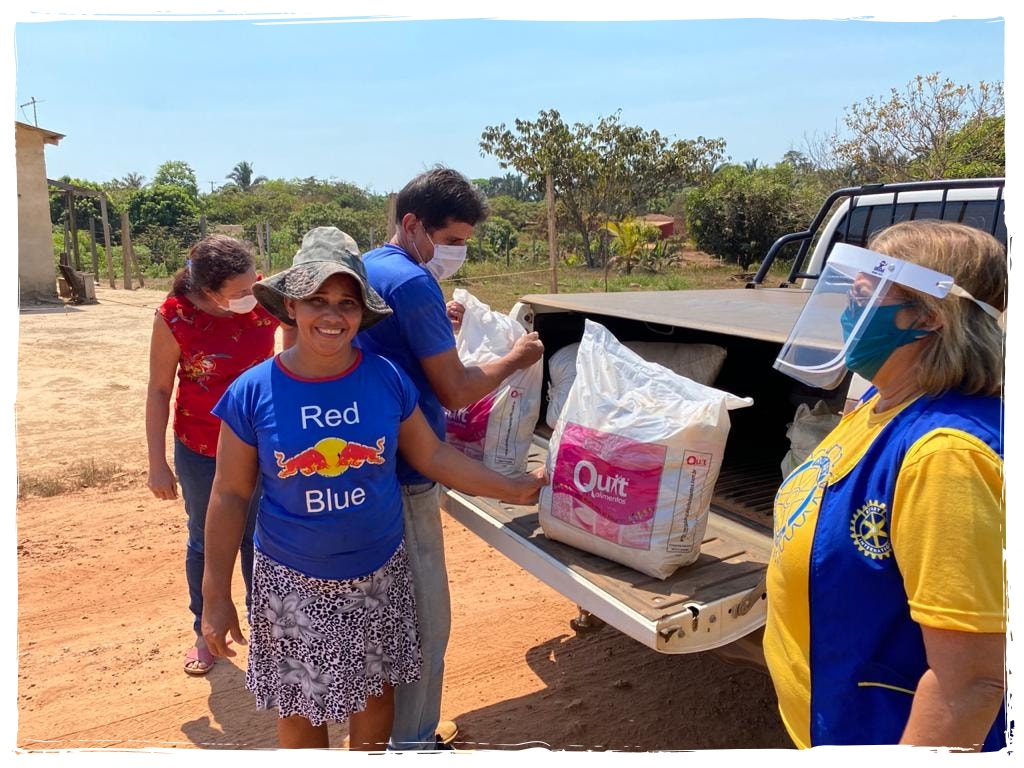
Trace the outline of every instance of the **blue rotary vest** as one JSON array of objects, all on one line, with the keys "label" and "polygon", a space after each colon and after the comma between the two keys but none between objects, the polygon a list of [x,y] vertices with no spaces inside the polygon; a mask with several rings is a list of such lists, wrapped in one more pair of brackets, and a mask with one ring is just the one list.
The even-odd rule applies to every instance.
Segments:
[{"label": "blue rotary vest", "polygon": [[[903,582],[891,544],[891,516],[894,489],[905,454],[916,441],[938,428],[953,429],[974,435],[1003,457],[1002,402],[999,397],[970,397],[952,393],[936,398],[919,398],[885,426],[853,471],[826,489],[816,527],[809,565],[810,666],[811,676],[811,746],[897,744],[909,716],[914,691],[927,666],[921,628],[911,619]],[[984,750],[998,750],[1006,746],[1004,706],[985,741]],[[928,509],[914,509],[911,514],[930,514]],[[955,531],[951,531],[950,546],[956,547]],[[865,401],[875,393],[873,389],[864,395]]]}]

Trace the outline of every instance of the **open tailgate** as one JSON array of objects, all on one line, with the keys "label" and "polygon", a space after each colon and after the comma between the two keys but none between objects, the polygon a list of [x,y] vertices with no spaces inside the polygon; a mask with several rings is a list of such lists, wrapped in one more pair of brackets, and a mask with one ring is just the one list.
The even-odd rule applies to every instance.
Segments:
[{"label": "open tailgate", "polygon": [[[666,580],[656,579],[604,558],[546,538],[540,528],[537,507],[512,505],[448,490],[442,494],[442,507],[453,517],[501,553],[582,608],[650,648],[665,653],[691,653],[709,650],[732,642],[762,626],[765,620],[764,575],[770,552],[771,537],[731,518],[713,505],[698,561],[679,569]],[[547,453],[546,440],[537,436],[529,460],[531,469],[544,463]]]}]

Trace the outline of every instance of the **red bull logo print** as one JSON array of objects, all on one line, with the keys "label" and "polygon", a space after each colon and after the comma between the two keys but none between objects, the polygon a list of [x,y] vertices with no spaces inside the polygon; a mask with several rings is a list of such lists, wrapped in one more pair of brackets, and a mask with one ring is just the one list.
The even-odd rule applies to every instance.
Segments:
[{"label": "red bull logo print", "polygon": [[384,463],[385,437],[379,438],[374,447],[336,437],[323,438],[313,446],[287,458],[283,452],[273,451],[279,468],[278,477],[283,479],[300,474],[307,477],[316,474],[327,477],[336,477],[351,468],[357,469],[366,464],[380,465]]}]

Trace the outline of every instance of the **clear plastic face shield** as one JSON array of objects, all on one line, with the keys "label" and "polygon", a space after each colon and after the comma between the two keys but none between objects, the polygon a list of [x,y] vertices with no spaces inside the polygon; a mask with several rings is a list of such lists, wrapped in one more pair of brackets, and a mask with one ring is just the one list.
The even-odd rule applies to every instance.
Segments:
[{"label": "clear plastic face shield", "polygon": [[[869,347],[878,344],[878,323],[873,322],[877,313],[892,314],[909,306],[901,291],[892,291],[895,285],[942,299],[950,294],[971,300],[997,321],[1002,313],[989,305],[979,301],[955,284],[952,277],[919,265],[893,258],[867,249],[841,243],[835,245],[824,269],[774,364],[774,368],[810,386],[823,389],[834,389],[840,385],[851,368],[850,362],[867,357]],[[911,328],[903,329],[890,324],[888,328],[902,336],[893,346],[911,342],[929,333]]]}]

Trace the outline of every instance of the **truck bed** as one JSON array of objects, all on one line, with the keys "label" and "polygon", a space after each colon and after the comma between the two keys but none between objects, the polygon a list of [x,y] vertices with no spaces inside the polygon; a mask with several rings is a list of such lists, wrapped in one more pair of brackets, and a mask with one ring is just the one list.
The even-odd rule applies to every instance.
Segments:
[{"label": "truck bed", "polygon": [[[772,492],[767,486],[752,490],[748,471],[722,471],[717,487],[743,488],[761,498],[732,501],[726,495],[714,502],[698,560],[661,581],[604,558],[547,538],[540,529],[537,506],[520,506],[466,495],[449,489],[442,497],[442,506],[448,513],[494,548],[587,611],[650,648],[665,653],[689,653],[713,649],[736,640],[763,625],[765,618],[764,586],[762,581],[771,546],[770,505]],[[766,505],[770,508],[761,525],[741,521],[729,508],[750,511]],[[545,462],[547,452],[546,440],[537,436],[530,458],[531,469]]]},{"label": "truck bed", "polygon": [[762,341],[783,345],[807,299],[808,291],[760,287],[756,289],[728,289],[549,294],[524,296],[519,303],[532,307],[538,313],[567,311],[593,317],[598,315]]},{"label": "truck bed", "polygon": [[[601,323],[621,341],[661,341],[718,344],[729,352],[714,386],[754,401],[753,406],[730,411],[731,426],[699,559],[662,581],[593,554],[547,538],[540,528],[537,508],[511,505],[449,491],[442,497],[445,510],[501,553],[589,613],[654,650],[671,654],[700,652],[722,647],[758,629],[765,623],[764,576],[772,544],[772,505],[782,476],[779,463],[790,447],[785,432],[799,401],[842,397],[842,392],[801,391],[790,378],[773,369],[773,362],[807,299],[807,291],[761,287],[689,291],[658,291],[525,295],[511,312],[526,327],[539,332],[547,358],[565,345],[581,340],[585,318]],[[535,467],[546,461],[550,431],[544,419],[548,373],[545,368],[544,400],[529,462]]]}]

